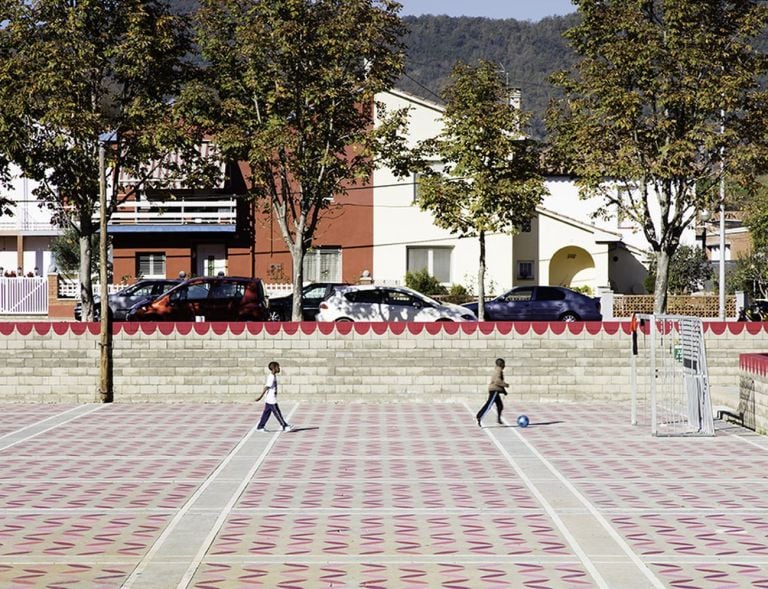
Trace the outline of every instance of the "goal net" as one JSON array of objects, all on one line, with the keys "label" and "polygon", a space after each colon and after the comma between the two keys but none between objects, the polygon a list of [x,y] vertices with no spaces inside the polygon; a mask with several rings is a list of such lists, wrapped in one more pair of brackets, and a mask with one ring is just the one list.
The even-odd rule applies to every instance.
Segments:
[{"label": "goal net", "polygon": [[631,357],[632,423],[650,421],[652,435],[658,436],[714,436],[714,428],[702,320],[695,317],[661,314],[657,315],[637,315],[640,324],[633,336],[633,346]]}]

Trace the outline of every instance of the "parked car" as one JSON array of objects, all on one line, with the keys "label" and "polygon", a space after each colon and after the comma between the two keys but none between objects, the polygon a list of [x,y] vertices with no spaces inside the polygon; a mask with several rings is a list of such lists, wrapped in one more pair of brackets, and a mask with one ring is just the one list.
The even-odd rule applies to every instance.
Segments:
[{"label": "parked car", "polygon": [[[564,321],[568,322],[579,321],[601,321],[600,298],[592,297],[564,287],[546,286],[520,286],[484,303],[484,319],[494,321]],[[465,303],[464,307],[477,314],[479,302]]]},{"label": "parked car", "polygon": [[469,310],[458,305],[443,304],[409,288],[368,285],[364,286],[353,286],[337,289],[325,300],[320,305],[316,320],[326,322],[356,321],[387,322],[410,321],[420,322],[449,321],[459,322],[468,321],[476,321],[475,315]]},{"label": "parked car", "polygon": [[130,321],[265,321],[267,316],[267,301],[261,280],[257,278],[227,277],[199,277],[183,282],[154,300],[136,305],[129,312],[126,318]]},{"label": "parked car", "polygon": [[[302,312],[304,321],[314,321],[315,317],[319,310],[320,303],[331,294],[334,290],[349,285],[346,283],[333,283],[321,282],[305,285],[302,289]],[[293,293],[288,295],[277,297],[271,297],[269,300],[268,321],[286,321],[291,320],[293,299]]]},{"label": "parked car", "polygon": [[[176,279],[143,279],[117,292],[109,295],[108,300],[109,309],[113,320],[124,320],[129,310],[138,303],[150,300],[166,292],[183,281]],[[74,308],[74,316],[77,321],[82,321],[82,303],[78,302]],[[94,320],[98,321],[100,317],[100,297],[95,297]]]}]

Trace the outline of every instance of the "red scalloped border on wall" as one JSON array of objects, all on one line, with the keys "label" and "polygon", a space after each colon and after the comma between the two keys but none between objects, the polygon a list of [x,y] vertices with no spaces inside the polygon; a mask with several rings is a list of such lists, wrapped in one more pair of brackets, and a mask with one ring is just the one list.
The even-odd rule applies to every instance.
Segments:
[{"label": "red scalloped border on wall", "polygon": [[[265,331],[267,335],[287,334],[292,335],[299,333],[310,335],[317,332],[323,335],[339,334],[378,335],[403,335],[406,331],[413,336],[425,332],[430,335],[446,334],[453,335],[461,331],[468,336],[478,332],[483,335],[499,334],[508,335],[514,330],[516,334],[525,335],[532,331],[535,335],[543,335],[549,332],[559,336],[567,331],[575,336],[586,332],[593,335],[603,332],[613,336],[621,330],[625,335],[630,335],[630,321],[626,321],[584,322],[565,323],[561,322],[478,322],[456,323],[449,322],[421,323],[394,322],[390,323],[351,322],[331,323],[299,322],[204,322],[200,323],[186,322],[149,322],[145,323],[131,322],[114,324],[114,333],[130,335],[142,334],[149,335],[159,332],[163,335],[169,335],[175,332],[181,335],[187,335],[193,332],[202,335],[212,332],[217,335],[223,335],[228,331],[235,336],[247,330],[250,335],[258,335]],[[0,335],[8,336],[14,333],[27,336],[33,332],[39,335],[46,335],[52,330],[57,335],[65,335],[68,331],[78,336],[86,334],[98,335],[101,327],[95,322],[40,322],[0,322]],[[740,335],[744,330],[753,335],[768,330],[768,322],[726,322],[715,321],[703,323],[705,331],[717,335],[729,334]],[[647,333],[647,326],[638,328]]]}]

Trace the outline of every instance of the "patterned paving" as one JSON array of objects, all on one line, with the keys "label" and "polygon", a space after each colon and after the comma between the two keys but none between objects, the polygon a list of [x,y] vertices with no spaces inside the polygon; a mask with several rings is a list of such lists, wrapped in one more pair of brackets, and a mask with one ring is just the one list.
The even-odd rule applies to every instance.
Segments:
[{"label": "patterned paving", "polygon": [[694,589],[754,587],[768,589],[768,443],[740,429],[722,429],[715,438],[686,439],[652,438],[648,427],[628,425],[627,409],[606,405],[514,405],[507,410],[509,420],[524,412],[531,417],[531,427],[475,427],[471,408],[460,405],[298,405],[290,419],[299,427],[293,433],[254,433],[261,406],[108,405],[79,413],[77,406],[0,406],[0,588],[194,588],[509,588],[664,587]]}]

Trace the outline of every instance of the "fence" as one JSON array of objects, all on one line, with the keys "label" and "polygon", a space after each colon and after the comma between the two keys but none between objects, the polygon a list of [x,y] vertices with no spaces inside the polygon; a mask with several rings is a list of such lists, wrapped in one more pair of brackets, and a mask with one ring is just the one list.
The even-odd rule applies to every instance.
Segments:
[{"label": "fence", "polygon": [[[63,299],[80,299],[80,282],[77,280],[69,279],[59,276],[58,279],[58,286],[57,288],[58,298]],[[108,293],[111,294],[118,292],[127,286],[126,284],[108,284]],[[93,293],[97,295],[100,291],[100,283],[96,282],[92,284]]]},{"label": "fence", "polygon": [[[670,314],[692,316],[703,318],[719,318],[719,294],[712,295],[669,295],[666,313]],[[619,319],[631,317],[632,313],[652,314],[654,310],[654,295],[631,295],[613,294],[613,308],[612,317]],[[739,304],[737,295],[727,295],[725,302],[725,316],[729,318],[737,317],[738,307],[744,305],[743,299]],[[603,308],[603,313],[605,317],[607,309]]]},{"label": "fence", "polygon": [[0,313],[18,315],[48,314],[48,280],[44,277],[20,277],[6,278],[2,277],[0,281]]}]

